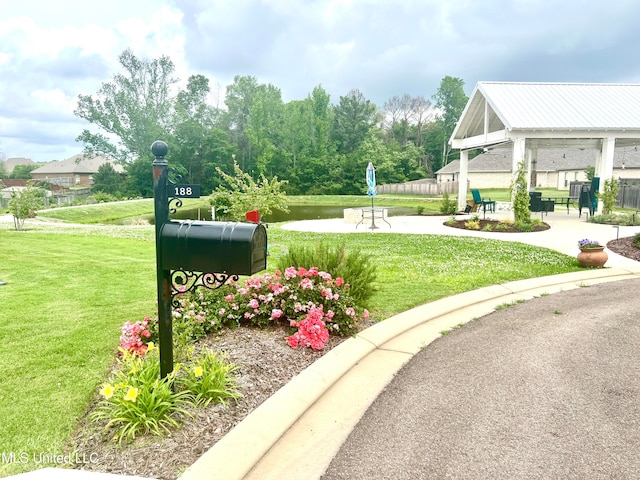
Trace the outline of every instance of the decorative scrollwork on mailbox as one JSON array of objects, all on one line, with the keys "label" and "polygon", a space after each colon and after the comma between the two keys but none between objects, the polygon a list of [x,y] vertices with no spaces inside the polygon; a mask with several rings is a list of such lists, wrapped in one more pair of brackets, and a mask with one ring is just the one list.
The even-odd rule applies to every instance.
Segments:
[{"label": "decorative scrollwork on mailbox", "polygon": [[175,270],[171,272],[170,280],[171,282],[171,303],[173,308],[178,308],[181,306],[175,296],[194,290],[199,287],[203,287],[213,290],[221,287],[229,281],[238,281],[239,276],[234,274],[218,273],[212,273],[196,272],[184,270]]},{"label": "decorative scrollwork on mailbox", "polygon": [[[174,197],[168,200],[169,212],[170,214],[174,214],[176,213],[178,208],[182,207],[183,203],[181,199],[182,198],[178,198]],[[176,202],[174,206],[171,206],[172,202]]]}]

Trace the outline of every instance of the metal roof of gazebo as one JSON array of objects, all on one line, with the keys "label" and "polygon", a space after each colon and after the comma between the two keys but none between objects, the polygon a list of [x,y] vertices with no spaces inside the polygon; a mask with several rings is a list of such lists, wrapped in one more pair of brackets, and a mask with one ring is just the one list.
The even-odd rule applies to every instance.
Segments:
[{"label": "metal roof of gazebo", "polygon": [[461,150],[461,161],[459,206],[463,207],[466,197],[466,165],[468,161],[468,150],[510,142],[514,143],[512,167],[515,173],[518,163],[535,157],[538,148],[561,147],[596,148],[600,153],[596,166],[596,175],[605,178],[611,177],[613,168],[613,151],[616,146],[640,145],[640,84],[557,83],[513,82],[478,82],[450,138],[451,147]]}]

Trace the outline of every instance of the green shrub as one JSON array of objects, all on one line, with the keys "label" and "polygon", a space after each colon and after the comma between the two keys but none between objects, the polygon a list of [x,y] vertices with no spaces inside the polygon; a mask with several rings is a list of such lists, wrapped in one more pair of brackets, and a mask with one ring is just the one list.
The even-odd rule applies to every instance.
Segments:
[{"label": "green shrub", "polygon": [[320,271],[328,272],[334,278],[342,277],[350,284],[350,295],[356,305],[363,307],[375,292],[373,284],[376,278],[377,265],[372,261],[372,256],[365,254],[358,250],[347,252],[343,243],[335,247],[329,246],[321,242],[313,246],[302,246],[290,247],[285,255],[277,260],[278,269],[282,271],[291,266],[303,266],[307,268],[316,267]]},{"label": "green shrub", "polygon": [[530,198],[527,190],[526,171],[525,161],[519,163],[515,178],[511,186],[511,196],[513,200],[513,207],[515,223],[518,224],[526,224],[531,222],[531,213],[529,207]]},{"label": "green shrub", "polygon": [[178,369],[176,383],[178,389],[182,388],[188,392],[194,404],[206,407],[212,402],[224,404],[230,399],[236,399],[241,396],[237,390],[236,378],[232,375],[238,368],[228,361],[226,356],[209,349],[204,350],[193,356],[193,348],[189,357],[190,361],[185,366]]},{"label": "green shrub", "polygon": [[640,232],[639,232],[635,234],[633,238],[633,244],[638,248],[640,248]]},{"label": "green shrub", "polygon": [[522,232],[531,232],[533,229],[532,224],[530,221],[526,222],[527,221],[516,221],[514,224],[515,227]]},{"label": "green shrub", "polygon": [[417,205],[416,210],[418,215],[422,215],[425,209],[426,208],[422,205],[418,206]]},{"label": "green shrub", "polygon": [[440,206],[440,212],[444,214],[455,214],[457,210],[457,202],[451,199],[449,193],[445,191],[443,195],[443,199]]},{"label": "green shrub", "polygon": [[113,202],[118,200],[118,197],[112,194],[107,193],[103,192],[98,192],[93,195],[93,199],[95,203],[104,203]]},{"label": "green shrub", "polygon": [[465,227],[472,230],[479,230],[480,228],[480,224],[479,220],[478,220],[471,219],[466,222],[465,223]]},{"label": "green shrub", "polygon": [[194,354],[195,350],[193,346],[189,347],[183,363],[176,363],[174,371],[164,378],[160,378],[159,350],[150,342],[144,353],[136,354],[124,351],[117,368],[108,381],[103,384],[100,390],[101,400],[96,409],[89,415],[93,422],[107,421],[104,428],[119,444],[133,440],[141,434],[163,435],[180,426],[180,419],[191,416],[187,408],[191,405],[207,406],[211,401],[224,404],[228,399],[239,398],[236,381],[233,375],[237,367],[229,362],[226,357],[207,349]]},{"label": "green shrub", "polygon": [[619,190],[619,182],[613,177],[604,181],[604,187],[602,195],[603,209],[603,214],[606,215],[612,213],[617,197]]},{"label": "green shrub", "polygon": [[179,417],[189,415],[185,407],[189,404],[189,391],[174,392],[172,384],[174,379],[174,374],[169,375],[161,380],[158,348],[150,348],[144,356],[131,355],[127,351],[120,360],[120,364],[110,380],[102,385],[100,392],[103,398],[97,408],[89,417],[94,421],[106,420],[105,431],[114,431],[112,438],[120,443],[135,439],[137,435],[145,433],[161,435],[180,425]]},{"label": "green shrub", "polygon": [[501,221],[496,225],[495,230],[502,231],[507,230],[513,227],[513,224],[510,222],[506,220],[502,220],[504,221]]},{"label": "green shrub", "polygon": [[622,214],[611,213],[605,214],[596,215],[589,217],[588,221],[593,223],[602,224],[614,225],[629,226],[633,226],[640,225],[640,215],[636,214]]}]

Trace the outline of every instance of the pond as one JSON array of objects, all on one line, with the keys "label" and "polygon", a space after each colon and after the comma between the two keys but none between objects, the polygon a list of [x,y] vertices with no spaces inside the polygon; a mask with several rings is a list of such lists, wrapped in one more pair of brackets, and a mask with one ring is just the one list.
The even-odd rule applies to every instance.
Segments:
[{"label": "pond", "polygon": [[[298,206],[289,206],[289,212],[276,211],[261,220],[266,223],[275,223],[289,221],[337,218],[343,218],[343,210],[346,208],[361,208],[359,207],[331,206],[310,205]],[[171,215],[171,219],[181,220],[185,219],[210,221],[212,218],[210,209],[202,208],[195,208],[189,209],[185,208],[183,209],[178,209],[176,213]],[[376,205],[376,208],[389,208],[388,215],[393,216],[412,215],[416,213],[415,208],[405,207],[384,207]],[[142,218],[153,225],[154,219],[153,214]],[[127,220],[118,222],[127,224]],[[216,218],[216,220],[224,220],[221,218]]]},{"label": "pond", "polygon": [[[275,211],[261,220],[266,223],[275,223],[287,221],[307,220],[316,219],[343,218],[343,210],[346,208],[361,208],[359,207],[329,206],[308,205],[300,206],[289,206],[289,212]],[[211,220],[211,210],[197,209],[189,209],[179,210],[171,217],[175,219]],[[389,208],[388,216],[392,216],[411,215],[416,213],[415,208],[403,207],[383,207],[376,205],[376,208]]]}]

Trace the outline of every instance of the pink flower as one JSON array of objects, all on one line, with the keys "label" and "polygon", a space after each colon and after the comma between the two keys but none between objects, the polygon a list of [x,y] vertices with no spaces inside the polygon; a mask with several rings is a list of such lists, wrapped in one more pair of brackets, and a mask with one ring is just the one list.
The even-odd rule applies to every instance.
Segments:
[{"label": "pink flower", "polygon": [[258,309],[259,305],[259,304],[258,300],[254,299],[251,299],[248,303],[249,308]]},{"label": "pink flower", "polygon": [[347,307],[345,310],[345,314],[352,317],[355,316],[355,310],[351,307]]},{"label": "pink flower", "polygon": [[271,315],[271,319],[276,319],[280,318],[283,314],[283,311],[279,309],[272,309]]},{"label": "pink flower", "polygon": [[291,336],[287,338],[288,344],[294,348],[301,346],[309,347],[315,350],[321,350],[329,338],[329,332],[325,324],[322,320],[323,312],[321,308],[312,308],[304,319],[296,324],[298,331]]},{"label": "pink flower", "polygon": [[297,275],[296,268],[292,266],[285,269],[285,278],[289,280],[293,278]]},{"label": "pink flower", "polygon": [[304,278],[300,283],[300,287],[304,290],[312,290],[314,286],[312,280],[308,278]]},{"label": "pink flower", "polygon": [[364,309],[363,312],[363,318],[365,319],[369,319],[370,315],[369,311],[366,309]]},{"label": "pink flower", "polygon": [[232,294],[228,294],[230,295],[225,296],[225,300],[228,302],[232,302],[234,299],[234,295]]},{"label": "pink flower", "polygon": [[338,288],[344,284],[344,279],[342,277],[338,277],[335,279],[335,283]]}]

